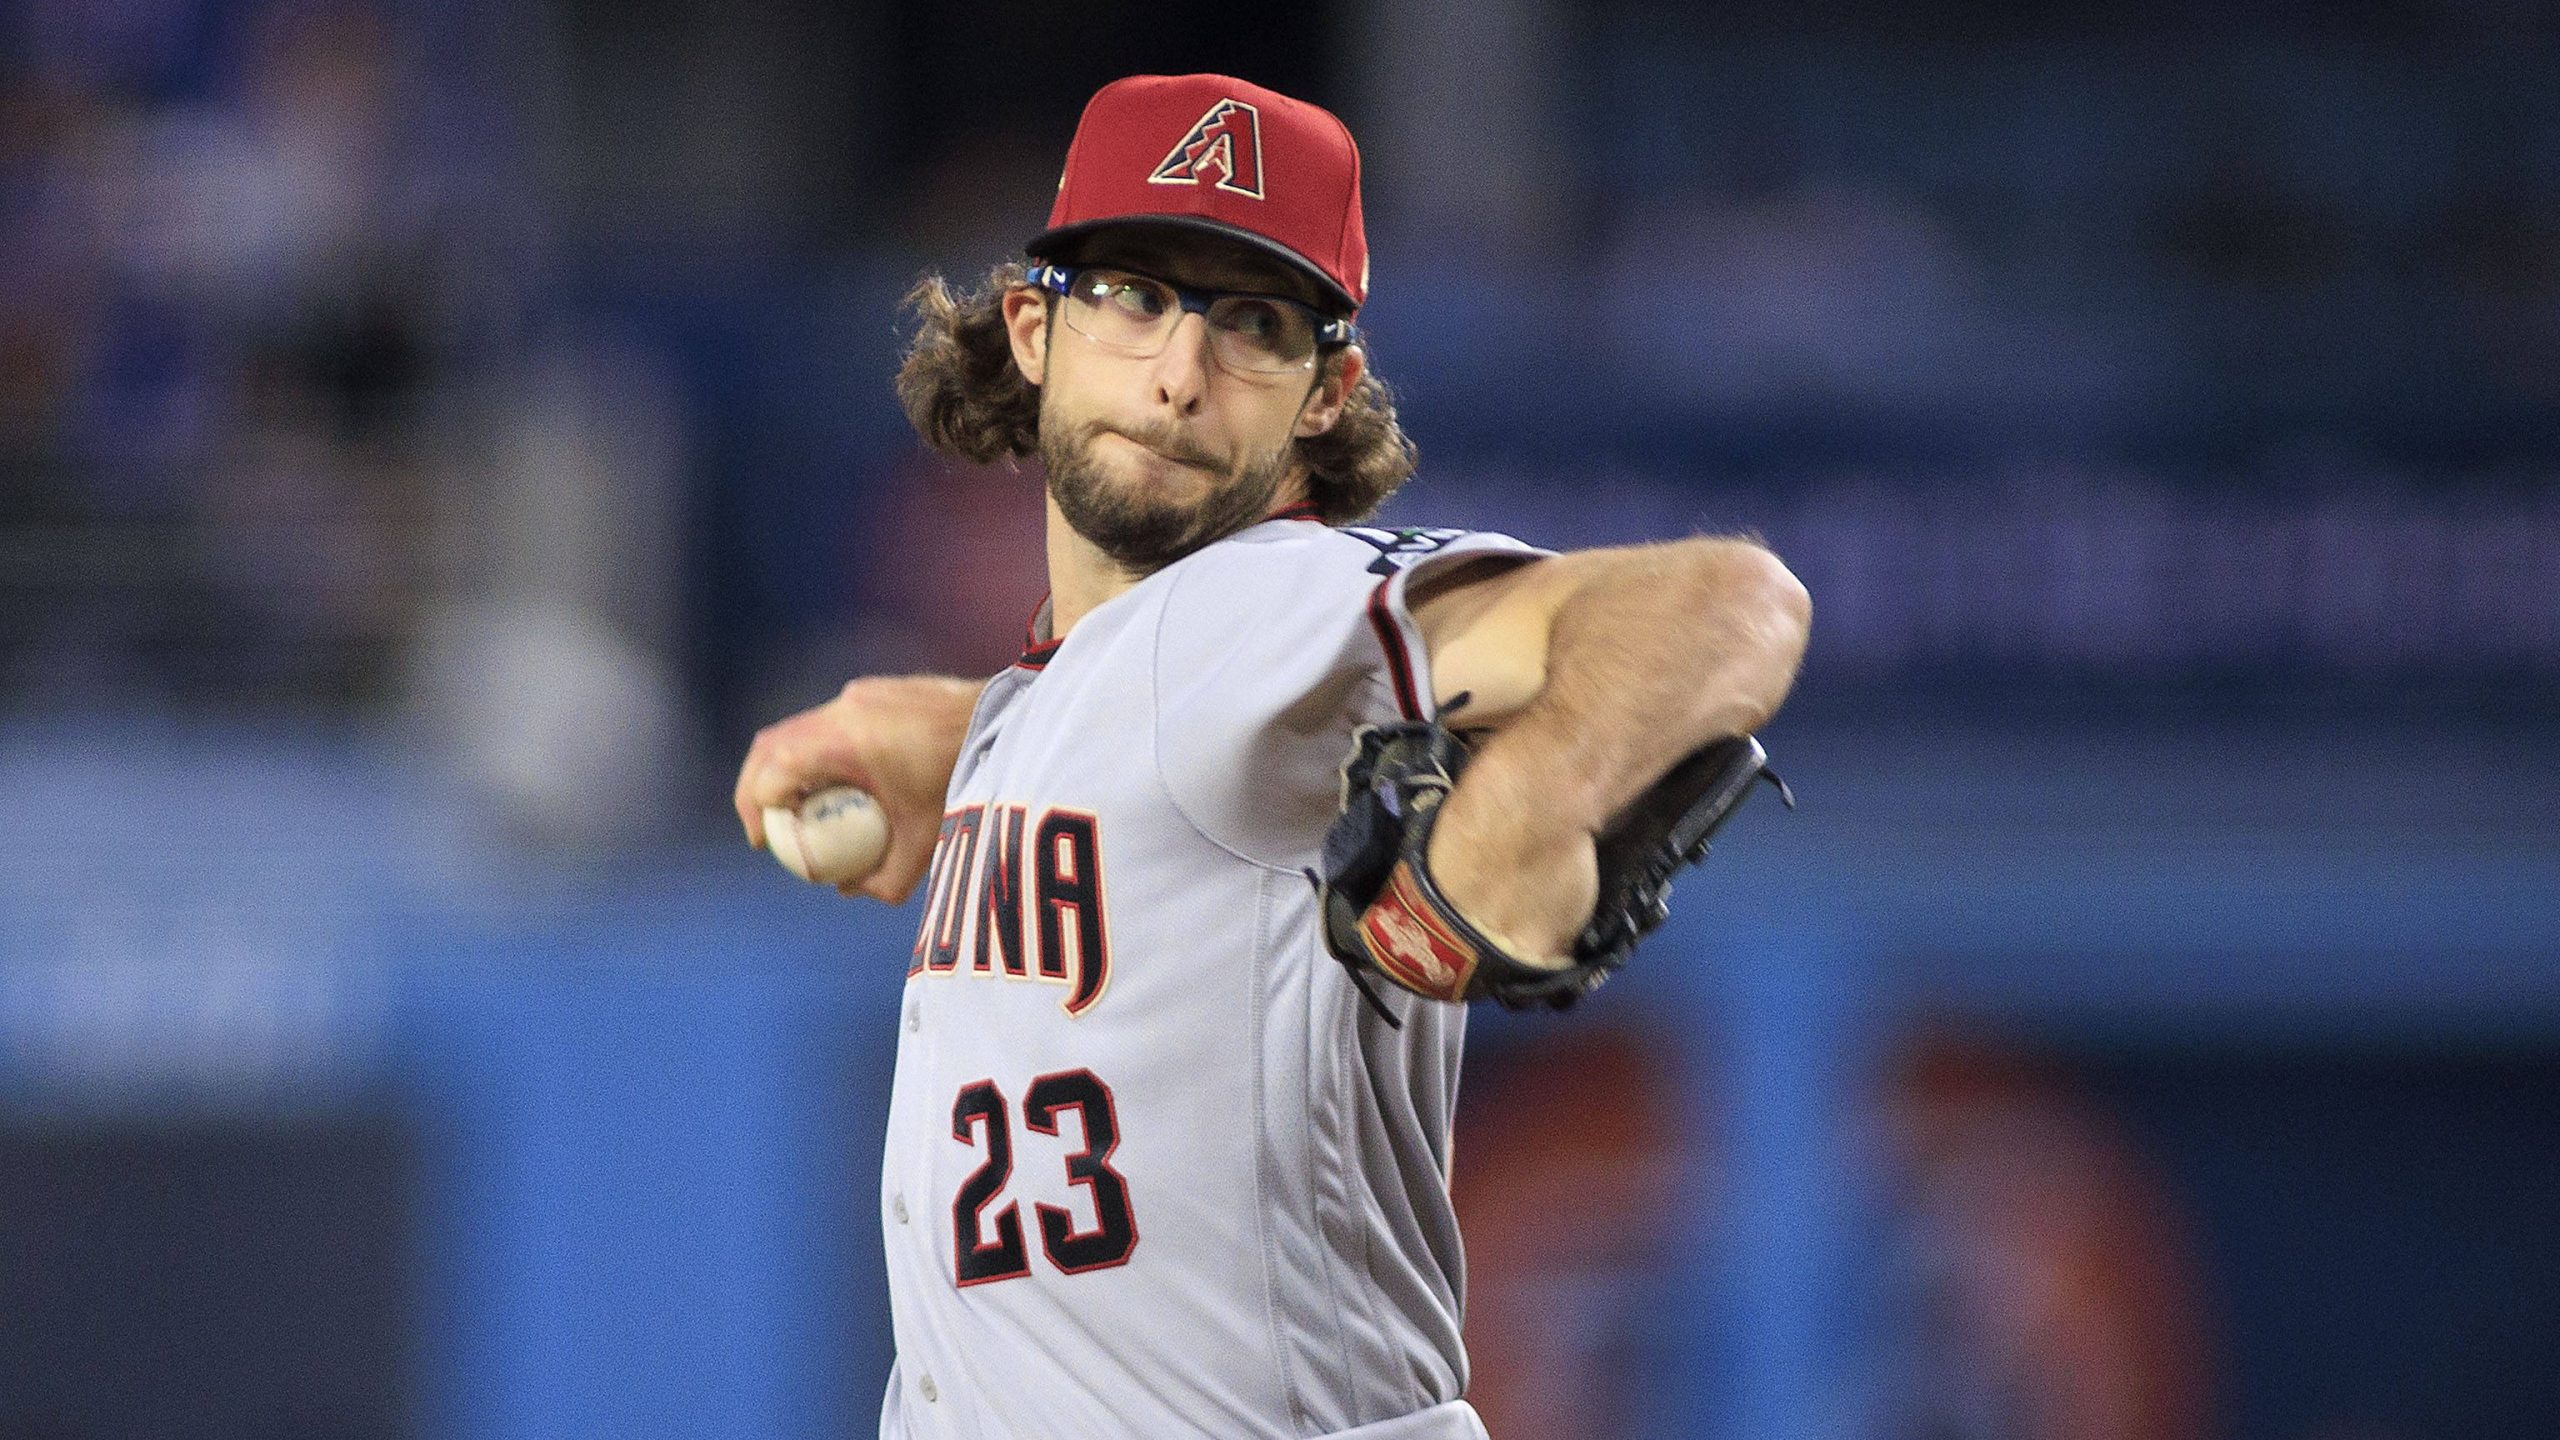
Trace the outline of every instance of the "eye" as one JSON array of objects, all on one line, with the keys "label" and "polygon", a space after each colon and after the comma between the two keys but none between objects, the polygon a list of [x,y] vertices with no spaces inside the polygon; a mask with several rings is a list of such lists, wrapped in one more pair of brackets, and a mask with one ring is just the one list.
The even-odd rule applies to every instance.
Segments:
[{"label": "eye", "polygon": [[1229,303],[1222,318],[1224,328],[1256,340],[1268,342],[1276,339],[1283,333],[1284,323],[1279,307],[1264,301],[1240,299]]},{"label": "eye", "polygon": [[1133,319],[1151,321],[1165,314],[1171,306],[1171,296],[1159,286],[1143,279],[1114,272],[1104,272],[1088,278],[1084,287],[1092,303],[1111,308]]},{"label": "eye", "polygon": [[1314,326],[1307,314],[1279,301],[1246,297],[1231,297],[1221,302],[1212,315],[1213,323],[1266,354],[1291,362],[1302,358],[1314,345]]}]

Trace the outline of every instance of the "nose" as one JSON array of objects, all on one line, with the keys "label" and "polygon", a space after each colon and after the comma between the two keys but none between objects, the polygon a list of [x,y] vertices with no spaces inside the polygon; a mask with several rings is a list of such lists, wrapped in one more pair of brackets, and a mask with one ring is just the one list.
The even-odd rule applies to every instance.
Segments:
[{"label": "nose", "polygon": [[1157,401],[1180,416],[1197,414],[1204,400],[1210,380],[1209,338],[1205,318],[1196,314],[1181,314],[1162,351],[1155,357],[1152,375]]}]

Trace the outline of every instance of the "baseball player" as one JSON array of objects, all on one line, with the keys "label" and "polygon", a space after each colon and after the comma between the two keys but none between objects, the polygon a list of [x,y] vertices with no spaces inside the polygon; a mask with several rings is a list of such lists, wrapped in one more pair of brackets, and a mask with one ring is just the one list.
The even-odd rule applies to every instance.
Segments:
[{"label": "baseball player", "polygon": [[[1569,972],[1594,920],[1611,820],[1698,746],[1758,728],[1789,689],[1808,633],[1808,598],[1766,549],[1730,538],[1552,555],[1500,535],[1352,527],[1411,472],[1412,454],[1354,328],[1369,281],[1355,144],[1331,113],[1234,78],[1124,78],[1093,96],[1075,132],[1049,226],[974,294],[926,281],[899,393],[928,444],[979,461],[1036,453],[1046,468],[1048,594],[1017,662],[991,680],[871,678],[758,734],[737,781],[738,815],[762,845],[761,810],[841,782],[872,791],[890,819],[887,858],[857,890],[893,904],[923,887],[926,909],[908,964],[880,1197],[897,1352],[880,1422],[883,1437],[1480,1437],[1460,1335],[1465,1271],[1446,1186],[1466,997]],[[1444,716],[1473,744],[1382,802],[1403,817],[1357,894],[1325,852],[1352,789],[1386,772],[1378,737],[1440,735]]]}]

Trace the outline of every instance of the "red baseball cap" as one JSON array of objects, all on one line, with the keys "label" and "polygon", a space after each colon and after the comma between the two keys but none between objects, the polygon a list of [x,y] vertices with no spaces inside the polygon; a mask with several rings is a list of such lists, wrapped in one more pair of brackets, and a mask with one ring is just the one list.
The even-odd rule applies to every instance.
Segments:
[{"label": "red baseball cap", "polygon": [[1368,268],[1356,144],[1339,118],[1319,107],[1225,75],[1125,77],[1102,88],[1088,102],[1071,143],[1048,227],[1025,247],[1032,258],[1051,259],[1076,239],[1105,226],[1127,223],[1159,224],[1223,234],[1254,245],[1309,275],[1350,314],[1366,299]]}]

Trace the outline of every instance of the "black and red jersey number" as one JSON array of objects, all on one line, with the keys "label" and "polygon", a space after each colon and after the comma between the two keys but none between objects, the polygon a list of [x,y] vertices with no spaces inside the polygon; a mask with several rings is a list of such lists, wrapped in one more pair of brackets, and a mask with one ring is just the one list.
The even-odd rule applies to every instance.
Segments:
[{"label": "black and red jersey number", "polygon": [[[1042,1252],[1058,1271],[1074,1275],[1126,1263],[1139,1238],[1126,1180],[1109,1164],[1120,1138],[1112,1091],[1088,1069],[1038,1076],[1024,1094],[1024,1125],[1040,1135],[1060,1136],[1060,1117],[1070,1111],[1076,1115],[1082,1147],[1064,1158],[1068,1181],[1089,1196],[1094,1222],[1083,1226],[1070,1208],[1035,1202]],[[1019,1277],[1031,1273],[1018,1201],[990,1210],[1012,1175],[1012,1140],[1005,1097],[991,1080],[965,1085],[954,1103],[953,1139],[985,1150],[987,1155],[962,1183],[953,1203],[955,1282],[963,1287]]]}]

